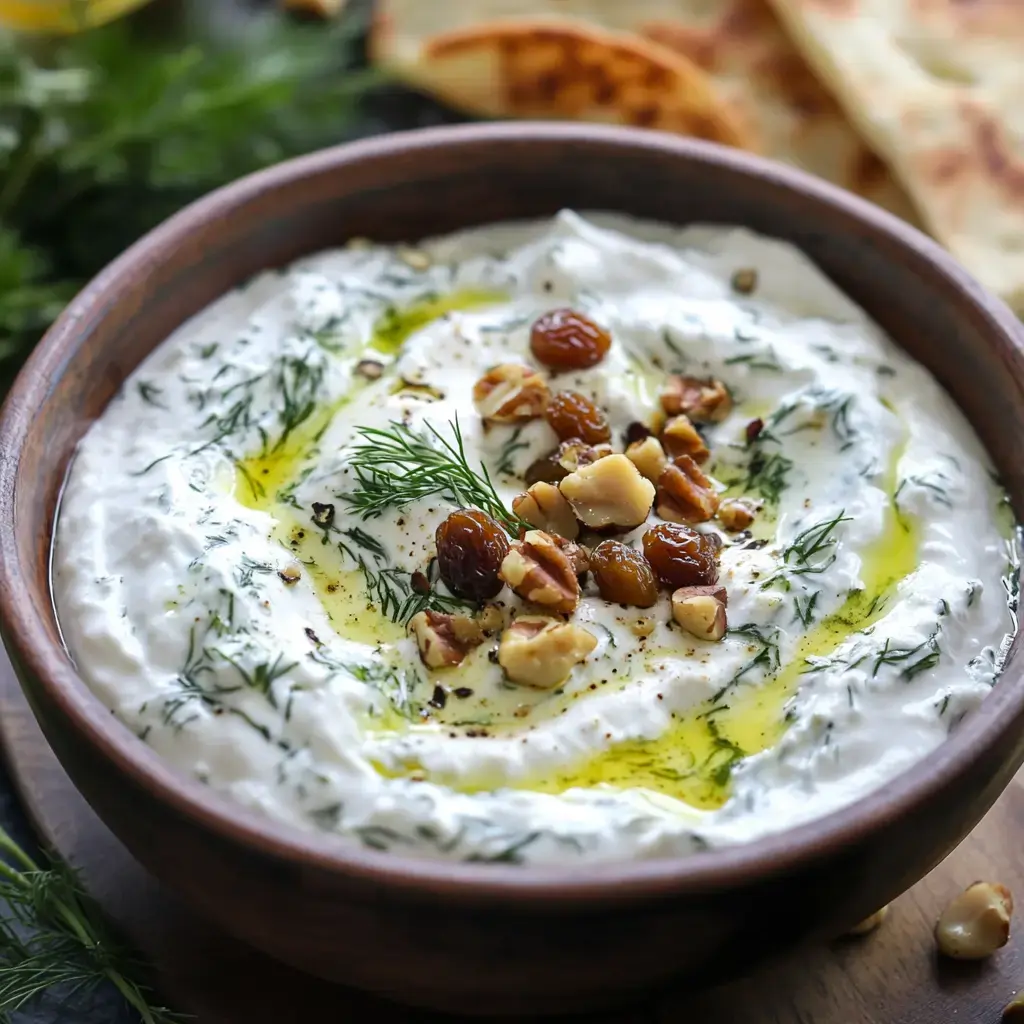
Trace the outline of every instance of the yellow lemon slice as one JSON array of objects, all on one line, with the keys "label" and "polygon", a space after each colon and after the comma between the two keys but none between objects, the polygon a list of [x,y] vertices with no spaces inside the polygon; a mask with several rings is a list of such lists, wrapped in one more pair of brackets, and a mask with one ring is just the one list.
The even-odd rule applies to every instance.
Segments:
[{"label": "yellow lemon slice", "polygon": [[72,33],[93,27],[121,16],[136,8],[144,5],[150,0],[0,0],[0,25],[16,30],[61,33]]}]

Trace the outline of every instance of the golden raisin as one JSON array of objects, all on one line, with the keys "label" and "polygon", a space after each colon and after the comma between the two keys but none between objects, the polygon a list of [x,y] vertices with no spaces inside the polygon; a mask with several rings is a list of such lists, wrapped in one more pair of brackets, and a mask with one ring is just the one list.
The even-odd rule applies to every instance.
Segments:
[{"label": "golden raisin", "polygon": [[714,541],[685,525],[670,523],[658,523],[643,535],[643,553],[660,580],[674,588],[715,584],[718,578],[717,547]]},{"label": "golden raisin", "polygon": [[577,438],[589,445],[601,444],[610,441],[611,432],[607,417],[587,396],[574,391],[562,391],[553,396],[547,406],[545,416],[548,423],[562,441]]},{"label": "golden raisin", "polygon": [[451,513],[438,527],[436,533],[437,563],[441,579],[455,595],[478,601],[484,601],[497,595],[504,585],[498,573],[510,546],[507,534],[495,520],[482,511],[462,509]]},{"label": "golden raisin", "polygon": [[655,604],[658,597],[658,585],[650,564],[640,552],[618,541],[605,539],[590,553],[590,568],[602,597],[609,602],[647,608]]},{"label": "golden raisin", "polygon": [[611,340],[609,333],[584,315],[570,309],[563,308],[551,311],[541,316],[532,326],[530,343],[531,351],[537,360],[552,370],[561,371],[578,370],[592,367],[602,360],[610,348]]}]

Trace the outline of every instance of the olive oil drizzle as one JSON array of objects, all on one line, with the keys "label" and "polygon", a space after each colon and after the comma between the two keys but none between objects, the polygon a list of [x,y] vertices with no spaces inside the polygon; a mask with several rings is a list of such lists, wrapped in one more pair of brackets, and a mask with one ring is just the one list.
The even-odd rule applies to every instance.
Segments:
[{"label": "olive oil drizzle", "polygon": [[[505,787],[557,795],[576,788],[607,786],[619,789],[644,789],[672,797],[703,811],[721,807],[730,796],[732,768],[742,759],[769,749],[781,740],[793,716],[786,711],[805,676],[830,660],[848,639],[865,631],[884,616],[901,582],[916,570],[920,535],[917,522],[896,509],[896,467],[903,447],[894,452],[883,483],[888,498],[883,530],[863,554],[860,574],[864,587],[849,594],[839,609],[809,629],[798,640],[794,654],[784,666],[779,663],[779,627],[745,624],[730,630],[730,638],[747,641],[745,659],[731,681],[711,699],[673,718],[670,726],[655,738],[615,743],[600,752],[551,775],[518,780],[478,777],[468,779],[429,776],[435,781],[464,792],[483,792]],[[811,622],[816,590],[795,595],[795,620],[805,627]],[[545,710],[551,718],[587,691],[547,698]],[[826,528],[842,519],[842,515],[828,518],[821,529],[810,538],[813,546],[820,540],[826,547],[832,532]],[[933,644],[919,652],[908,652],[911,667],[917,665],[917,655],[928,660],[937,655]],[[410,761],[400,772],[388,771],[387,775],[425,775],[421,766]],[[656,676],[659,656],[673,652],[651,651],[645,669]],[[509,730],[491,728],[490,733],[506,734]]]}]

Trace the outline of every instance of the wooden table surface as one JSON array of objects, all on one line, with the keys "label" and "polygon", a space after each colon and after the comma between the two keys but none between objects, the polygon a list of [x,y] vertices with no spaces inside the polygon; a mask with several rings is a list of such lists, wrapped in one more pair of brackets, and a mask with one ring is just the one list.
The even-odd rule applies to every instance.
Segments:
[{"label": "wooden table surface", "polygon": [[[669,992],[642,1004],[578,1020],[583,1024],[851,1024],[998,1024],[1003,1005],[1024,985],[1024,940],[1012,934],[1009,945],[988,961],[972,964],[943,961],[935,956],[931,930],[942,907],[958,891],[977,879],[1001,881],[1024,902],[1024,773],[1014,781],[979,827],[947,860],[895,902],[883,927],[869,936],[803,952],[739,982],[704,993]],[[204,1024],[284,1024],[324,1020],[324,1007],[332,1007],[331,1020],[391,1024],[440,1024],[461,1019],[409,1009],[312,979],[256,953],[191,915],[138,866],[78,795],[47,746],[0,650],[0,735],[14,781],[30,817],[43,837],[81,870],[87,887],[157,968],[158,983],[166,998]]]}]

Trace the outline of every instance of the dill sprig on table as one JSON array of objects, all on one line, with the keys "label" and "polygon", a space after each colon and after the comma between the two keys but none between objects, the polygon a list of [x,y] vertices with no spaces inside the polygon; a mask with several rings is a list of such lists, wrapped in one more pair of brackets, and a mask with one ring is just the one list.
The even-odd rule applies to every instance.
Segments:
[{"label": "dill sprig on table", "polygon": [[420,435],[403,423],[393,421],[388,429],[360,428],[357,432],[362,441],[351,449],[349,463],[354,469],[357,480],[355,487],[345,498],[351,509],[366,519],[381,515],[386,508],[403,509],[423,498],[438,496],[459,506],[477,508],[487,513],[512,533],[517,532],[523,522],[503,505],[486,468],[481,462],[476,470],[469,463],[457,416],[450,424],[454,438],[451,442],[432,425],[427,424],[427,436]]},{"label": "dill sprig on table", "polygon": [[72,870],[56,860],[42,866],[28,855],[4,829],[0,828],[0,897],[7,903],[7,912],[0,921],[0,1021],[57,987],[65,998],[81,993],[105,981],[112,983],[145,1024],[174,1024],[185,1018],[152,1002],[152,992],[129,976],[140,967],[136,958],[113,938],[100,913]]}]

